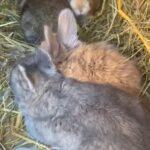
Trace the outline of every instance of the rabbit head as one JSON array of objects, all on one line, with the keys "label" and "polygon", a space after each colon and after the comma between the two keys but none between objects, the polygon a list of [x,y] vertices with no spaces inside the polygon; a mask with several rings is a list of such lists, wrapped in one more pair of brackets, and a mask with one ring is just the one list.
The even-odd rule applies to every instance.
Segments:
[{"label": "rabbit head", "polygon": [[77,47],[78,47],[83,43],[79,40],[77,32],[78,30],[77,23],[72,11],[70,9],[66,8],[67,9],[62,10],[59,15],[58,20],[58,26],[57,33],[53,33],[50,29],[50,27],[46,25],[45,27],[44,25],[44,33],[45,41],[41,43],[40,48],[47,50],[48,53],[53,57],[55,62],[63,60],[67,55],[69,51],[71,51]]},{"label": "rabbit head", "polygon": [[36,13],[33,13],[32,10],[28,4],[28,1],[26,0],[22,0],[20,4],[21,12],[21,24],[20,22],[22,29],[22,30],[24,34],[27,41],[32,43],[33,44],[38,43],[42,37],[41,37],[42,35],[38,34],[42,32],[41,30],[43,30],[39,27],[41,26],[41,21],[40,21],[38,16],[36,16]]},{"label": "rabbit head", "polygon": [[33,12],[27,11],[26,11],[22,17],[21,25],[22,27],[23,33],[24,33],[27,40],[27,41],[32,43],[33,44],[40,42],[38,41],[43,37],[39,37],[39,34],[38,33],[43,31],[39,31],[40,27],[39,29],[39,24],[40,24],[38,20],[36,18],[32,13]]},{"label": "rabbit head", "polygon": [[16,100],[25,99],[24,101],[25,101],[32,97],[32,95],[36,94],[40,89],[47,81],[50,77],[55,76],[56,70],[56,69],[51,59],[50,55],[47,54],[47,52],[41,49],[37,49],[35,53],[22,59],[16,63],[11,72],[10,79],[10,85],[15,96]]},{"label": "rabbit head", "polygon": [[98,7],[99,9],[100,4],[100,0],[68,0],[69,3],[74,12],[77,16],[85,16],[93,14],[96,10]]},{"label": "rabbit head", "polygon": [[91,8],[90,9],[90,5],[89,0],[68,0],[70,4],[71,7],[77,16],[83,15],[87,15],[89,12]]}]

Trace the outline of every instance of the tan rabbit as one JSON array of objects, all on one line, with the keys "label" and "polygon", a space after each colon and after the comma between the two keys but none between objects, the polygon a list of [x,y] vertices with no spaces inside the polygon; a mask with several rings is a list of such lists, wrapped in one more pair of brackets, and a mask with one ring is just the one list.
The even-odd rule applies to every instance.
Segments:
[{"label": "tan rabbit", "polygon": [[102,2],[102,0],[68,0],[69,3],[74,12],[77,16],[79,16],[82,15],[80,16],[92,15],[100,6]]},{"label": "tan rabbit", "polygon": [[[51,40],[53,37],[53,42],[51,52],[54,55],[55,63],[61,72],[67,77],[76,79],[83,82],[87,82],[100,84],[100,83],[104,84],[108,84],[112,85],[129,93],[134,95],[138,95],[140,91],[140,83],[141,79],[140,74],[134,62],[126,57],[119,53],[117,49],[110,45],[104,42],[95,43],[89,44],[84,43],[78,40],[77,31],[77,26],[76,21],[72,13],[68,8],[59,15],[58,22],[58,32],[57,36],[51,36]],[[48,50],[50,49],[49,44],[49,40],[50,36],[49,32],[45,30],[45,37],[47,37],[47,42],[41,44],[41,48],[47,49]]]}]

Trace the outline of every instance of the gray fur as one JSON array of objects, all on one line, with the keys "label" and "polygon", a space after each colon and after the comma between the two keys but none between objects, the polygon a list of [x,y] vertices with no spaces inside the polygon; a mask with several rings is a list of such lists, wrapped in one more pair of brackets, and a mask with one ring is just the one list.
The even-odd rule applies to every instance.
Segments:
[{"label": "gray fur", "polygon": [[25,118],[26,127],[31,137],[43,143],[59,150],[150,150],[150,134],[148,124],[141,106],[138,102],[138,98],[129,95],[109,85],[99,85],[79,82],[74,80],[63,77],[55,68],[50,58],[46,53],[39,49],[32,56],[28,56],[15,65],[15,66],[12,70],[10,78],[10,85],[15,98],[16,103],[19,105],[20,110]]},{"label": "gray fur", "polygon": [[26,40],[32,43],[37,43],[39,44],[43,39],[44,38],[43,33],[43,25],[46,24],[50,26],[53,26],[53,30],[56,31],[57,27],[57,19],[58,15],[62,9],[70,7],[68,5],[68,4],[67,0],[25,0],[27,1],[21,0],[23,1],[21,4],[21,13],[22,11],[21,18],[21,27],[25,36]]},{"label": "gray fur", "polygon": [[14,150],[39,150],[39,148],[33,147],[21,147],[13,149]]}]

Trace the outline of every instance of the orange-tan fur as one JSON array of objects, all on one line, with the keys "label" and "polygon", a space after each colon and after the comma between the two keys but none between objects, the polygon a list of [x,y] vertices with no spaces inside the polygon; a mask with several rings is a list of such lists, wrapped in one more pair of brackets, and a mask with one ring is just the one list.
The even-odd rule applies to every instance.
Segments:
[{"label": "orange-tan fur", "polygon": [[90,44],[83,44],[69,53],[63,61],[57,65],[61,72],[67,77],[76,79],[84,82],[99,83],[106,84],[110,84],[131,94],[138,95],[140,91],[140,74],[134,62],[130,60],[129,60],[124,56],[120,54],[117,50],[110,45],[103,43],[94,43]]},{"label": "orange-tan fur", "polygon": [[44,49],[53,56],[54,62],[60,71],[67,77],[76,79],[80,81],[85,82],[108,84],[112,85],[129,93],[134,95],[138,95],[140,91],[140,81],[141,79],[140,74],[134,62],[130,60],[126,57],[121,54],[118,50],[111,45],[104,42],[93,43],[89,44],[83,42],[79,40],[77,33],[77,25],[73,13],[68,9],[66,9],[60,13],[58,20],[58,30],[56,34],[52,34],[52,33],[48,26],[45,26],[44,29],[45,40],[41,44],[40,48]]}]

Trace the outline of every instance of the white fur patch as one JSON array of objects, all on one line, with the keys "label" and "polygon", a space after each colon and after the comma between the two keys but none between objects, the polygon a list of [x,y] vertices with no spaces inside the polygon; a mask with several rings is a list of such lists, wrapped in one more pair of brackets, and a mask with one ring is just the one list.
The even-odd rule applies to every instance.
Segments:
[{"label": "white fur patch", "polygon": [[20,65],[18,65],[18,67],[22,75],[26,82],[26,83],[31,91],[34,92],[35,92],[35,90],[33,86],[27,76],[25,70],[25,68]]},{"label": "white fur patch", "polygon": [[74,0],[71,0],[70,5],[77,16],[78,15],[87,15],[90,10],[90,6],[89,1],[85,0],[82,0],[84,1],[80,4],[76,4],[78,3]]}]

